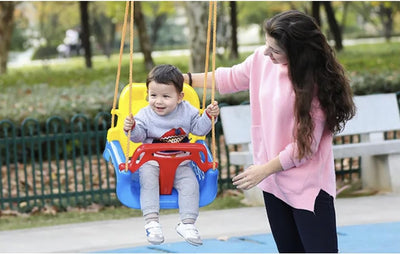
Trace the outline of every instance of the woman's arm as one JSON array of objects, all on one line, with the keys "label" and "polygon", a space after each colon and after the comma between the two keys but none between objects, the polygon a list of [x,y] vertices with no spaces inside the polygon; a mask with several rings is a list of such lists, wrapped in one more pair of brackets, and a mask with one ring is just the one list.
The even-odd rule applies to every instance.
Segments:
[{"label": "woman's arm", "polygon": [[[191,73],[192,80],[192,84],[191,85],[194,87],[203,88],[204,86],[205,73]],[[212,72],[208,72],[207,75],[207,80],[206,87],[211,89],[212,87]],[[189,75],[186,72],[184,75],[183,73],[184,81],[185,83],[190,84]]]}]

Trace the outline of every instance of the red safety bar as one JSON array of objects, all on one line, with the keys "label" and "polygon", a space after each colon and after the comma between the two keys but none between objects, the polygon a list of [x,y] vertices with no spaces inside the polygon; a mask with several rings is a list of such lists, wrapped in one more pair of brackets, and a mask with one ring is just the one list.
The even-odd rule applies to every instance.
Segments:
[{"label": "red safety bar", "polygon": [[[211,168],[213,168],[213,162],[208,161],[208,155],[206,147],[204,145],[195,143],[159,143],[157,144],[143,144],[138,147],[132,156],[132,157],[128,163],[128,170],[133,173],[141,167],[145,163],[151,160],[157,161],[160,168],[160,194],[165,195],[171,194],[175,177],[176,169],[183,161],[188,160],[195,162],[200,169],[205,172]],[[163,156],[156,153],[161,151],[164,152],[180,151],[185,152],[185,154],[181,153],[179,155]],[[119,166],[119,171],[125,170],[125,163],[121,163]],[[203,154],[204,161],[201,159]]]}]

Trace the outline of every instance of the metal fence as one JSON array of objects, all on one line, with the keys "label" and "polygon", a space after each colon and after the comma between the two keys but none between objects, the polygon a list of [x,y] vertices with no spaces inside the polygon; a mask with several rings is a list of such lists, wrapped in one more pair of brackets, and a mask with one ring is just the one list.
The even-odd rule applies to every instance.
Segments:
[{"label": "metal fence", "polygon": [[28,118],[18,127],[9,120],[0,120],[0,162],[1,168],[0,191],[0,209],[16,209],[28,211],[34,207],[43,207],[47,205],[56,205],[60,207],[87,205],[93,202],[107,203],[115,201],[115,185],[113,175],[114,169],[107,164],[102,157],[106,137],[110,122],[110,114],[100,113],[92,120],[81,114],[74,115],[68,123],[61,117],[50,117],[43,126],[38,120]]},{"label": "metal fence", "polygon": [[[61,210],[70,207],[87,206],[93,203],[98,203],[104,205],[119,204],[115,194],[115,184],[114,169],[111,163],[107,163],[102,156],[105,147],[107,131],[110,127],[111,115],[107,113],[101,112],[93,120],[81,114],[77,114],[67,121],[57,116],[50,117],[43,123],[31,118],[26,119],[19,127],[9,120],[0,120],[0,163],[1,167],[0,184],[0,210],[11,209],[17,209],[23,212],[29,212],[35,207],[56,206]],[[225,145],[221,122],[217,121],[215,130],[216,138],[216,159],[219,163],[219,191],[233,188],[231,178],[242,168],[230,164],[228,153],[231,150],[240,150],[240,146],[229,146]],[[352,161],[343,160],[340,162],[336,162],[337,178],[348,180],[360,176],[360,169],[354,166]],[[211,140],[207,136],[209,145]]]}]

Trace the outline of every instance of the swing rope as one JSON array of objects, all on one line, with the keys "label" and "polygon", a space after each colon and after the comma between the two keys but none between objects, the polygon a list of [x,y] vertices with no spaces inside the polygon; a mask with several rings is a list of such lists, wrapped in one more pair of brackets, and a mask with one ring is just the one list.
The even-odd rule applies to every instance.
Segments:
[{"label": "swing rope", "polygon": [[[114,128],[116,106],[118,94],[122,60],[126,31],[129,9],[129,4],[131,13],[130,20],[130,57],[129,80],[129,115],[132,115],[132,86],[133,78],[132,80],[133,68],[133,50],[134,28],[134,1],[127,1],[126,3],[123,27],[122,31],[120,49],[118,67],[117,71],[112,112],[111,127]],[[213,27],[213,41],[212,64],[212,82],[211,101],[215,101],[215,69],[216,47],[216,29],[217,7],[217,1],[209,1],[209,13],[208,24],[207,39],[206,52],[205,73],[202,110],[205,109],[207,77],[209,66],[209,48],[211,33],[211,21],[214,20]],[[212,157],[215,158],[216,152],[215,129],[215,117],[212,117]],[[130,145],[130,138],[131,130],[129,130],[127,136],[128,142],[127,142],[125,169],[128,170],[129,151]],[[213,163],[213,169],[216,169],[216,163],[214,158]],[[214,7],[214,13],[212,11]]]},{"label": "swing rope", "polygon": [[[214,12],[213,19],[214,17],[213,36],[213,43],[212,64],[212,74],[211,93],[211,101],[212,103],[215,99],[215,56],[216,52],[217,36],[217,3],[218,2],[214,1]],[[211,138],[212,142],[211,146],[213,161],[213,169],[217,168],[216,167],[215,159],[216,151],[215,146],[216,148],[215,139],[215,118],[214,116],[210,119],[212,119]],[[212,3],[209,4],[212,5]]]},{"label": "swing rope", "polygon": [[[129,80],[129,111],[128,115],[130,116],[132,113],[132,87],[133,77],[132,79],[133,73],[133,52],[134,32],[134,1],[131,1],[131,7],[130,12],[131,10],[130,21],[130,53]],[[128,160],[130,152],[130,141],[129,137],[131,136],[131,130],[128,131],[127,140],[127,145],[125,157],[126,157],[126,162],[125,169],[127,172],[128,168]]]},{"label": "swing rope", "polygon": [[115,114],[117,99],[119,87],[120,74],[124,45],[126,31],[126,27],[128,14],[128,10],[129,2],[127,1],[126,3],[124,19],[120,48],[119,59],[117,71],[115,87],[114,94],[113,105],[111,113],[112,113],[111,126],[113,129],[115,125]]},{"label": "swing rope", "polygon": [[209,4],[209,8],[208,23],[207,29],[206,48],[206,54],[204,74],[203,90],[202,105],[202,109],[205,110],[206,106],[207,85],[207,81],[209,68],[209,58],[210,38],[211,30],[212,12],[213,4],[210,0]]},{"label": "swing rope", "polygon": [[[211,102],[214,102],[215,98],[215,72],[216,50],[216,31],[217,25],[216,27],[217,21],[217,1],[209,1],[209,12],[208,27],[206,53],[205,74],[203,92],[203,109],[205,109],[205,100],[207,80],[208,67],[209,57],[208,59],[209,52],[209,48],[211,31],[211,17],[213,20],[213,38],[212,61],[212,79],[211,98]],[[216,148],[215,125],[215,118],[213,115],[212,120],[212,157],[216,158]],[[216,169],[216,164],[215,159],[213,161],[213,169]],[[212,8],[213,10],[213,16],[212,13]]]}]

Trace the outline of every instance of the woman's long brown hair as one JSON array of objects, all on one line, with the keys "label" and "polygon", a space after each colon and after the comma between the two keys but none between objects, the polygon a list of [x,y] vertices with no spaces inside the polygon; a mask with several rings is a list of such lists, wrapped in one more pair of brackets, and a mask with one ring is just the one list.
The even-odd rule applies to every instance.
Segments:
[{"label": "woman's long brown hair", "polygon": [[333,51],[319,27],[313,18],[299,11],[288,11],[277,15],[265,22],[265,30],[268,35],[275,39],[278,44],[286,53],[288,60],[289,77],[292,82],[295,94],[295,103],[294,107],[296,123],[295,136],[297,143],[299,159],[306,157],[312,154],[311,145],[313,141],[313,134],[314,126],[311,114],[312,101],[315,95],[318,97],[320,104],[326,115],[326,128],[333,133],[339,132],[343,129],[346,122],[354,116],[355,112],[355,106],[349,80],[345,74],[345,70],[337,60]]}]

